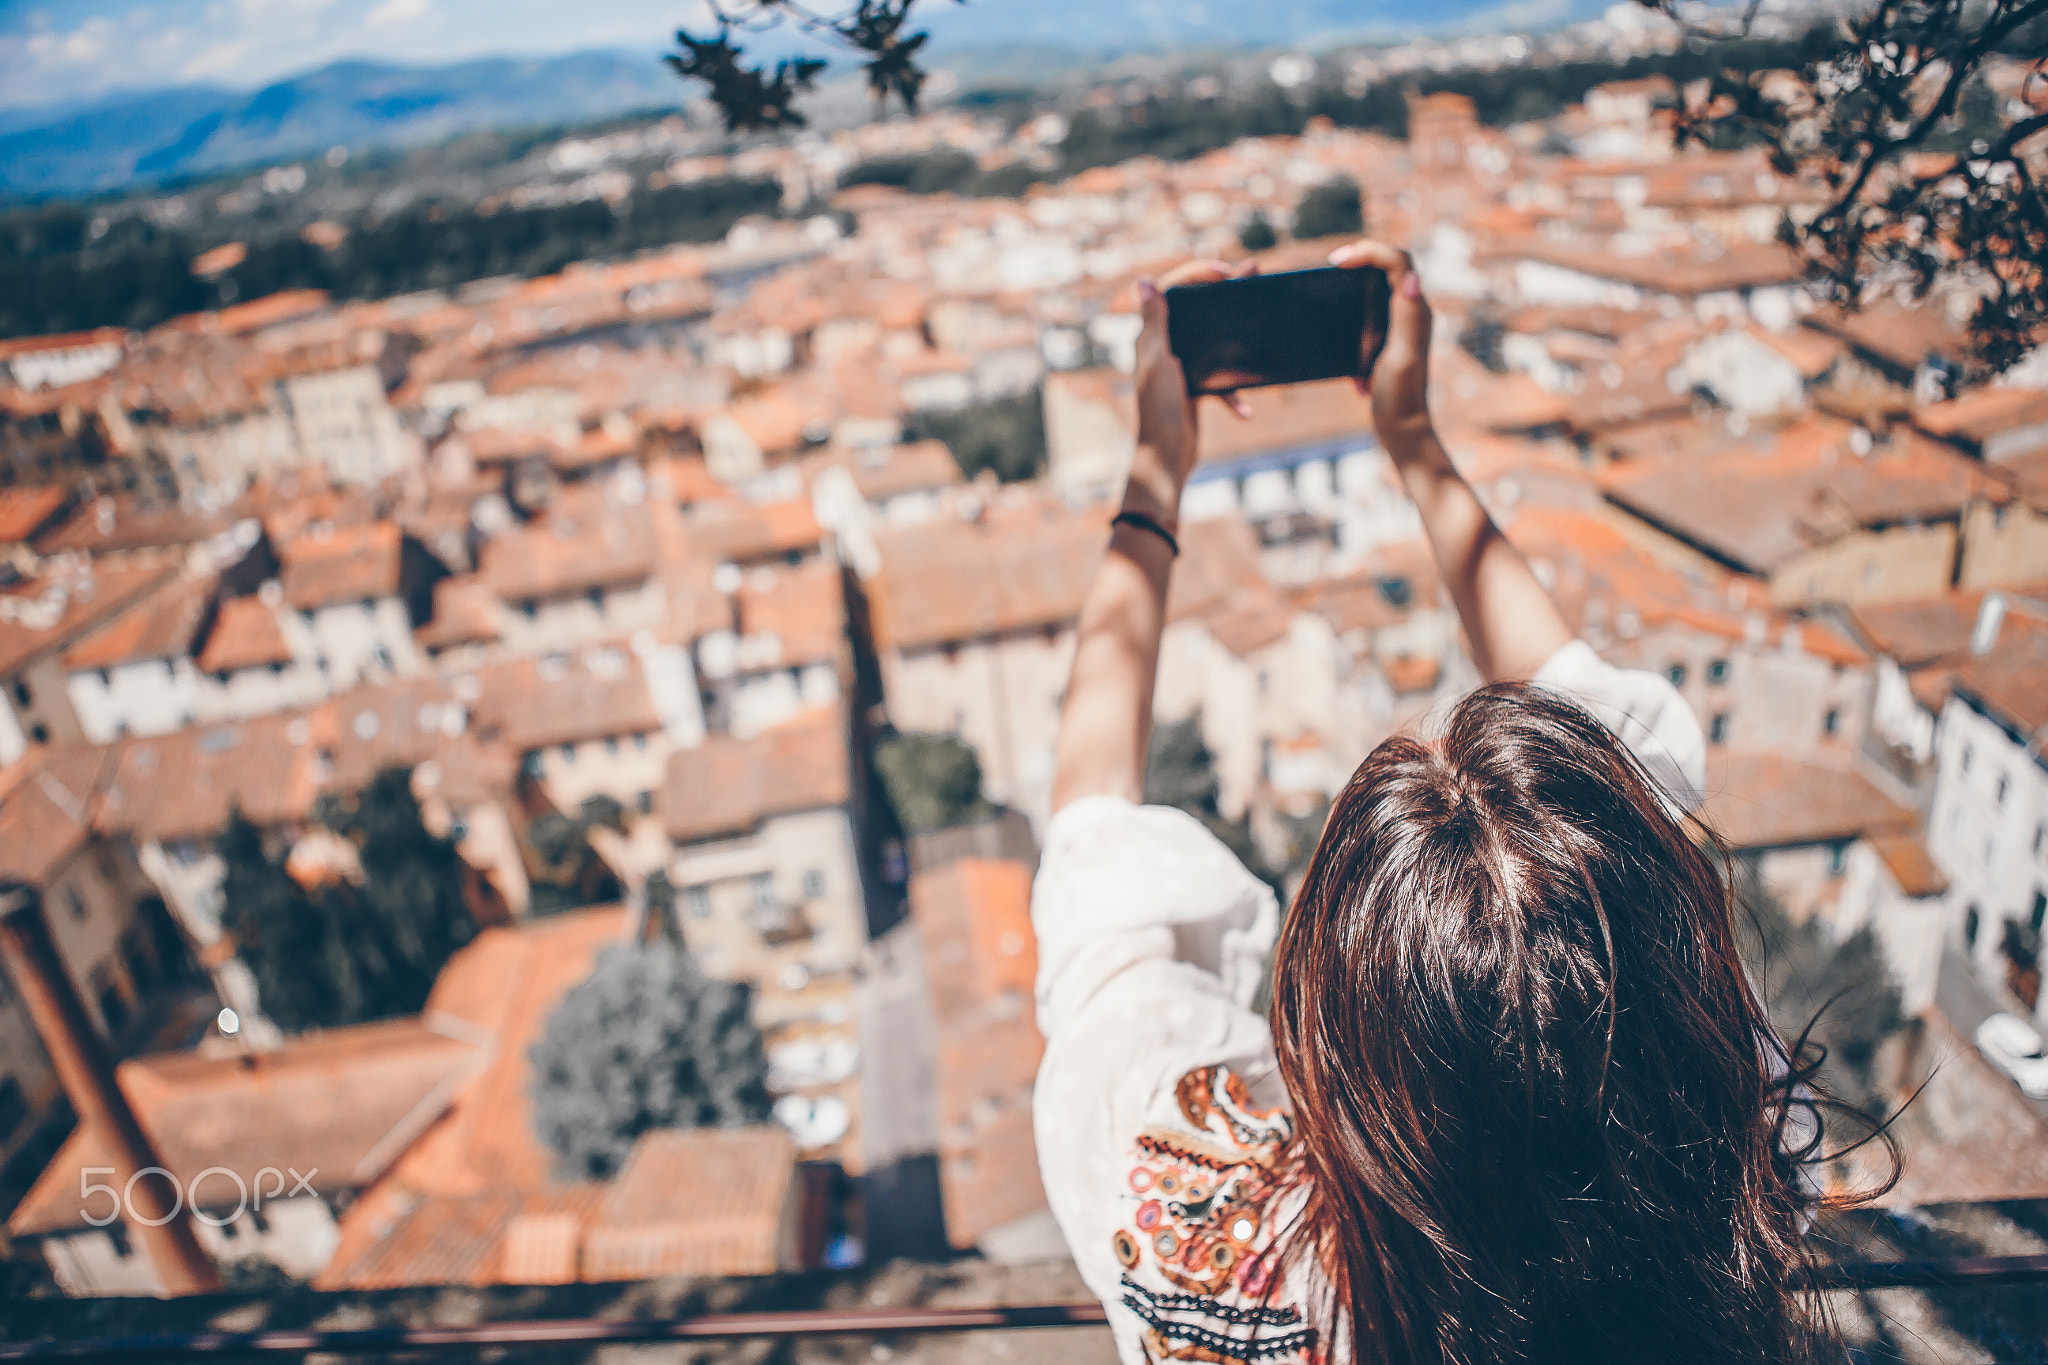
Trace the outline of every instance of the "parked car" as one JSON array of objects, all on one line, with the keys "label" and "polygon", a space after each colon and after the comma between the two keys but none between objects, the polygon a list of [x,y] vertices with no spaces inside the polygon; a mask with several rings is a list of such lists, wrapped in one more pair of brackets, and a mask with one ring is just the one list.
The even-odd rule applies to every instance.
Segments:
[{"label": "parked car", "polygon": [[2029,1098],[2048,1099],[2048,1054],[2041,1035],[2035,1028],[2011,1013],[2001,1012],[1988,1017],[1977,1029],[1975,1037],[1979,1048],[1992,1063],[2011,1077]]}]

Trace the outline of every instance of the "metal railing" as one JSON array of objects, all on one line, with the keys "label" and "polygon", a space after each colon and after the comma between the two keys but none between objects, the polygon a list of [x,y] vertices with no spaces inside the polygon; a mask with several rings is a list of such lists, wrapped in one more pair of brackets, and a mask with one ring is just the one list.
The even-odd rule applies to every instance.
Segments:
[{"label": "metal railing", "polygon": [[[536,1347],[864,1335],[895,1335],[1104,1325],[1107,1320],[1103,1306],[1094,1302],[1011,1306],[863,1308],[714,1314],[629,1320],[551,1319],[440,1327],[398,1327],[336,1330],[292,1329],[246,1332],[208,1332],[0,1343],[0,1361],[144,1361],[197,1356],[325,1353],[376,1354],[498,1347]],[[1811,1288],[1856,1290],[1967,1287],[2048,1281],[2048,1254],[1917,1261],[1840,1263],[1820,1267],[1810,1278]]]}]

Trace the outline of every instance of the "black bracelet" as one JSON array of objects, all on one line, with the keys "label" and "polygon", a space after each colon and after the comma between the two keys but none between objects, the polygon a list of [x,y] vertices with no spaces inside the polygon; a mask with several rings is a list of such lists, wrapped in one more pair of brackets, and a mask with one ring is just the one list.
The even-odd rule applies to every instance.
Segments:
[{"label": "black bracelet", "polygon": [[1164,541],[1175,558],[1179,555],[1180,549],[1176,536],[1160,521],[1143,512],[1124,510],[1112,518],[1112,527],[1127,524],[1152,533]]}]

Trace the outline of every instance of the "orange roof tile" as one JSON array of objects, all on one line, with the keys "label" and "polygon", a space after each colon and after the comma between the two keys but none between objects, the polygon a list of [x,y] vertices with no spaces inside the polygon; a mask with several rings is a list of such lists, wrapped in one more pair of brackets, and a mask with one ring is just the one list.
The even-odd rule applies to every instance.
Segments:
[{"label": "orange roof tile", "polygon": [[1933,861],[1922,838],[1916,832],[1873,836],[1868,841],[1902,892],[1907,896],[1917,898],[1942,894],[1948,888],[1948,881]]},{"label": "orange roof tile", "polygon": [[744,637],[773,636],[781,643],[779,667],[837,660],[846,644],[846,612],[840,570],[836,564],[821,561],[798,568],[750,570],[736,596],[737,628]]},{"label": "orange roof tile", "polygon": [[138,661],[189,658],[208,625],[217,580],[210,573],[165,585],[105,626],[100,627],[65,652],[62,664],[71,671],[111,668]]},{"label": "orange roof tile", "polygon": [[663,728],[637,660],[618,647],[592,647],[569,659],[519,659],[488,665],[477,672],[478,697],[475,706],[475,726],[481,735],[495,739],[521,753],[565,743],[656,732]]},{"label": "orange roof tile", "polygon": [[876,635],[883,646],[900,650],[924,648],[1020,630],[1054,627],[1074,621],[1107,539],[1106,517],[1099,508],[1075,513],[1058,504],[1033,502],[1021,506],[986,510],[976,522],[947,517],[878,534],[882,567],[875,589]]},{"label": "orange roof tile", "polygon": [[655,570],[660,551],[653,505],[644,501],[629,504],[608,488],[580,487],[562,490],[543,516],[533,524],[497,536],[482,548],[479,570],[481,578],[502,601],[513,604],[568,595],[592,589],[644,582]]},{"label": "orange roof tile", "polygon": [[697,747],[672,753],[660,799],[663,827],[673,841],[684,844],[751,830],[767,817],[840,806],[850,798],[850,740],[845,712],[837,705],[812,711],[749,738],[713,737]]},{"label": "orange roof tile", "polygon": [[479,575],[452,576],[435,584],[432,618],[414,633],[422,647],[432,650],[467,644],[495,642],[501,634],[497,618],[501,603],[489,584]]},{"label": "orange roof tile", "polygon": [[253,595],[222,600],[198,660],[203,672],[218,674],[291,662],[292,655],[273,607]]},{"label": "orange roof tile", "polygon": [[[197,1176],[215,1167],[233,1174],[211,1176],[196,1186],[206,1208],[233,1208],[239,1198],[235,1175],[251,1190],[263,1168],[292,1168],[326,1199],[371,1183],[444,1109],[487,1054],[477,1043],[436,1029],[431,1020],[405,1019],[322,1031],[291,1038],[275,1050],[217,1058],[182,1052],[127,1061],[118,1068],[118,1082],[166,1165],[189,1193]],[[113,1165],[109,1147],[98,1130],[87,1126],[74,1132],[9,1222],[15,1236],[32,1236],[77,1228],[88,1203],[80,1197],[82,1168]]]},{"label": "orange roof tile", "polygon": [[383,521],[333,528],[323,535],[304,535],[279,545],[283,565],[280,577],[286,602],[297,610],[310,610],[353,601],[370,601],[395,596],[399,589],[401,569],[401,532],[395,522]]},{"label": "orange roof tile", "polygon": [[1872,781],[1840,760],[1769,752],[1710,753],[1703,819],[1734,850],[1764,849],[1847,840],[1868,835],[1909,832],[1915,825],[1914,813],[1886,796]]},{"label": "orange roof tile", "polygon": [[638,1138],[625,1164],[605,1192],[583,1244],[582,1278],[592,1281],[648,1279],[663,1276],[717,1277],[772,1274],[784,1268],[793,1248],[784,1245],[792,1204],[797,1199],[796,1144],[787,1131],[777,1125],[729,1129],[654,1130]]},{"label": "orange roof tile", "polygon": [[54,487],[20,487],[0,489],[0,545],[27,543],[52,520],[68,504],[70,495],[66,489]]},{"label": "orange roof tile", "polygon": [[177,565],[143,565],[139,566],[106,566],[49,573],[0,591],[10,610],[0,617],[0,676],[8,676],[72,642],[178,576]]}]

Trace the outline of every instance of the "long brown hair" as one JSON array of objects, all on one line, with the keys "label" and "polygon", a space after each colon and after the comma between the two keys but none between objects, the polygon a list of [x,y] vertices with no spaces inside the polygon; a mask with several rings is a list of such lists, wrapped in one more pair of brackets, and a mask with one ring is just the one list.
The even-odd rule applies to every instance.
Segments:
[{"label": "long brown hair", "polygon": [[1811,1204],[1798,1167],[1817,1158],[1818,1135],[1784,1141],[1793,1089],[1812,1068],[1792,1064],[1749,984],[1738,952],[1721,863],[1665,805],[1651,779],[1596,718],[1553,692],[1502,683],[1458,703],[1434,742],[1397,736],[1374,751],[1338,798],[1277,947],[1271,1024],[1297,1127],[1293,1153],[1308,1191],[1302,1230],[1329,1283],[1352,1360],[1400,1365],[1491,1365],[1495,1362],[1805,1362],[1826,1351],[1827,1325],[1795,1291]]}]

